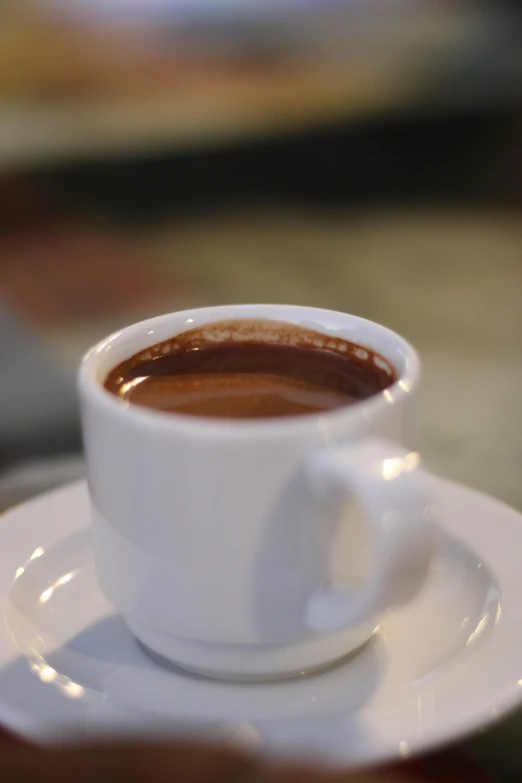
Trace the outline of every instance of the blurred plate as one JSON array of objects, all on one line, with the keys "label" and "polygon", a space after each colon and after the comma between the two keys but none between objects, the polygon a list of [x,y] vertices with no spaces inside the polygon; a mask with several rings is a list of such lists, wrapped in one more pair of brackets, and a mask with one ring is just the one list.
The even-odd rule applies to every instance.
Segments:
[{"label": "blurred plate", "polygon": [[76,455],[68,455],[51,459],[28,461],[0,473],[0,514],[4,511],[33,497],[84,477],[85,471],[84,459],[81,455]]},{"label": "blurred plate", "polygon": [[202,21],[209,18],[228,17],[226,18],[278,17],[289,12],[295,14],[312,11],[321,14],[332,8],[364,9],[419,5],[419,0],[46,0],[49,6],[64,13],[102,18],[155,19],[198,19]]},{"label": "blurred plate", "polygon": [[[254,9],[275,9],[275,0],[266,3],[247,2],[251,22],[226,16],[225,9],[239,8],[239,0],[222,0],[211,5],[224,11],[220,22],[202,11],[210,2],[153,0],[149,9],[173,8],[172,22],[150,27],[130,24],[81,24],[23,19],[3,24],[0,51],[0,167],[9,168],[94,156],[120,154],[160,147],[185,149],[286,132],[297,128],[410,109],[428,110],[501,100],[521,93],[522,55],[516,28],[504,14],[480,12],[467,6],[393,0],[345,5],[341,0],[335,5],[284,0],[276,22],[268,16],[262,24]],[[143,9],[145,0],[111,0],[108,6],[96,0],[96,8]],[[59,10],[93,6],[91,0],[60,0]],[[191,7],[193,14],[183,15],[179,9]]]}]

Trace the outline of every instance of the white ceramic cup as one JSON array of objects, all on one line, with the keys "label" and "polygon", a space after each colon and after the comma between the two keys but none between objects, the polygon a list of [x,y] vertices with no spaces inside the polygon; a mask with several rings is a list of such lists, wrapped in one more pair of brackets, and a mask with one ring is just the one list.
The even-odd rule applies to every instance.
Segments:
[{"label": "white ceramic cup", "polygon": [[[130,326],[100,342],[84,357],[79,376],[97,571],[101,589],[136,637],[151,652],[193,672],[230,679],[260,679],[291,675],[325,666],[356,650],[373,634],[384,611],[409,602],[423,585],[434,546],[436,509],[428,493],[415,448],[415,400],[419,379],[418,355],[404,339],[384,327],[351,315],[308,307],[273,305],[240,305],[172,313]],[[102,387],[108,372],[135,353],[196,326],[229,319],[267,319],[288,322],[345,339],[377,352],[395,367],[398,379],[388,390],[347,407],[315,415],[256,420],[224,420],[165,413],[123,402]]]}]

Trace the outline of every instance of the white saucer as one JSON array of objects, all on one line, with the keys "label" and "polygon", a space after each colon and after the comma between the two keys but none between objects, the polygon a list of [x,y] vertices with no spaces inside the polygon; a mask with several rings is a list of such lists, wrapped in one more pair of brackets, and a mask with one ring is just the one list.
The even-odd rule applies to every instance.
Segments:
[{"label": "white saucer", "polygon": [[254,685],[215,683],[164,669],[143,652],[100,593],[95,576],[90,542],[86,486],[80,482],[13,510],[0,520],[0,596],[4,621],[0,627],[0,722],[30,739],[47,740],[71,732],[85,736],[119,730],[169,730],[187,725],[200,736],[208,731],[273,752],[311,753],[335,764],[361,764],[410,756],[479,729],[522,703],[522,516],[497,502],[469,490],[433,478],[433,492],[445,514],[445,532],[427,584],[414,604],[385,618],[378,635],[355,657],[327,672],[294,681]]}]

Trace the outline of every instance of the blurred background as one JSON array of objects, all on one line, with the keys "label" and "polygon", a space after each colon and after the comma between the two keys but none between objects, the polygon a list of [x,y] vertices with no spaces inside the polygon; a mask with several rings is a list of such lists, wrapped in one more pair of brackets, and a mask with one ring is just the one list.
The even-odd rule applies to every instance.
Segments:
[{"label": "blurred background", "polygon": [[[83,474],[74,374],[82,353],[99,338],[129,322],[165,311],[210,304],[260,301],[299,303],[353,312],[397,329],[418,347],[426,367],[419,436],[422,453],[433,471],[484,490],[522,510],[522,12],[519,0],[278,0],[0,0],[0,509],[38,492]],[[512,770],[520,732],[516,722],[503,727],[492,745],[482,739],[471,750]]]},{"label": "blurred background", "polygon": [[355,1],[245,0],[1,0],[0,15],[0,508],[83,473],[73,372],[83,352],[103,335],[132,321],[168,310],[218,303],[265,301],[300,303],[354,312],[399,330],[419,348],[426,367],[421,414],[421,448],[432,470],[483,489],[522,509],[522,361],[522,15],[518,0],[375,0]]}]

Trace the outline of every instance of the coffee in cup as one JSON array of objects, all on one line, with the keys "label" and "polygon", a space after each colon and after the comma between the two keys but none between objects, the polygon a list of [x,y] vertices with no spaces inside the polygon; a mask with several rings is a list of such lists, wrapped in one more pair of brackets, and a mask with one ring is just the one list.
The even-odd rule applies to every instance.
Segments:
[{"label": "coffee in cup", "polygon": [[382,392],[395,382],[396,374],[391,364],[376,352],[339,337],[329,337],[311,329],[269,320],[230,320],[195,328],[154,345],[124,361],[111,371],[105,381],[105,388],[123,400],[165,412],[223,418],[269,418],[321,413],[352,404]]}]

